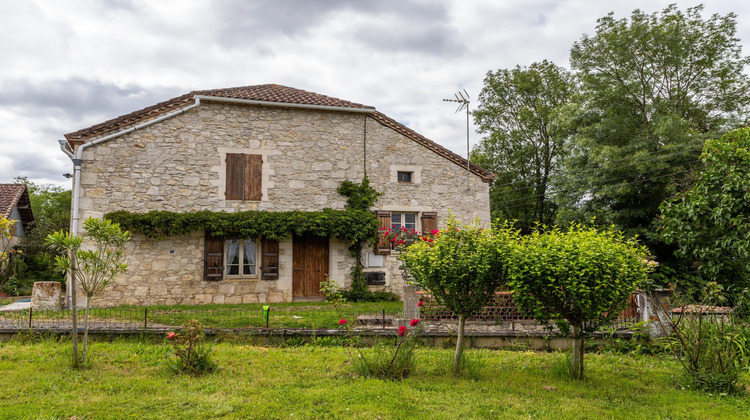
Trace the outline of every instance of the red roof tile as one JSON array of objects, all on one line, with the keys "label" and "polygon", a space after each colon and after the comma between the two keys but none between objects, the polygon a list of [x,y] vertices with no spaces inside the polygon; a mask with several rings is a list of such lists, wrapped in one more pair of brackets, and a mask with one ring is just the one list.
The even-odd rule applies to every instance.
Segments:
[{"label": "red roof tile", "polygon": [[34,220],[30,205],[30,202],[26,185],[22,184],[0,184],[0,217],[9,218],[14,207],[18,206],[21,216],[21,221],[24,226],[24,229],[27,229],[27,225]]},{"label": "red roof tile", "polygon": [[[294,88],[273,84],[259,85],[209,90],[195,91],[81,130],[64,135],[72,145],[85,143],[87,139],[113,133],[130,127],[139,123],[147,121],[189,105],[193,104],[195,95],[248,100],[285,104],[312,105],[375,111],[374,107],[348,101]],[[372,117],[377,121],[465,168],[467,163],[465,159],[390,118],[378,112],[373,112]],[[470,164],[471,172],[481,177],[486,183],[494,179],[494,174],[476,165]]]}]

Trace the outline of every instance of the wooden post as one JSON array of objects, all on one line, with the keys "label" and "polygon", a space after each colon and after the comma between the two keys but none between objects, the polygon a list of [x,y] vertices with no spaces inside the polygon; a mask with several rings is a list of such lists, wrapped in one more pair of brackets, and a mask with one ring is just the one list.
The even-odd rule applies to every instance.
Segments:
[{"label": "wooden post", "polygon": [[144,329],[147,329],[148,310],[147,306],[144,311]]},{"label": "wooden post", "polygon": [[31,329],[32,327],[32,318],[33,308],[31,307],[29,307],[29,315],[28,328]]}]

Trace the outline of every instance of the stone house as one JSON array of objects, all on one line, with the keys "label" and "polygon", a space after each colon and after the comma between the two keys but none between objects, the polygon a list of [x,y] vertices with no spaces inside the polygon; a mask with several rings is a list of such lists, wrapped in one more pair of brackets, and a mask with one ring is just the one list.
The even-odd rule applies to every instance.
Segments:
[{"label": "stone house", "polygon": [[[11,237],[6,246],[10,249],[17,244],[19,239],[24,236],[33,226],[34,218],[26,185],[22,184],[0,184],[0,218],[12,219],[16,221],[16,226],[11,232]],[[6,251],[6,249],[0,249],[0,253]]]},{"label": "stone house", "polygon": [[[76,165],[73,181],[73,232],[79,221],[122,209],[137,214],[151,211],[190,212],[205,210],[228,213],[255,209],[263,212],[343,210],[347,199],[336,192],[342,181],[360,182],[366,173],[372,186],[382,193],[374,208],[382,226],[403,226],[426,231],[443,225],[441,218],[451,212],[460,220],[490,222],[489,187],[493,174],[467,161],[371,107],[302,90],[273,84],[193,92],[66,135],[60,146]],[[97,306],[130,305],[279,302],[320,299],[319,282],[328,276],[343,286],[350,284],[350,270],[357,261],[349,252],[347,243],[335,237],[292,236],[279,240],[231,235],[215,237],[201,230],[187,234],[155,239],[136,233],[127,247],[128,272],[119,276],[93,304]],[[401,294],[404,284],[395,252],[381,246],[379,252],[370,247],[359,257],[372,288]]]}]

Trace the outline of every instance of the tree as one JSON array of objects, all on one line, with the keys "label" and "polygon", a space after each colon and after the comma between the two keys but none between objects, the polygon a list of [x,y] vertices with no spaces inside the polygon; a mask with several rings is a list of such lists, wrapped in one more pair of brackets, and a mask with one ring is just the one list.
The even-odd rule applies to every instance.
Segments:
[{"label": "tree", "polygon": [[736,36],[736,16],[731,13],[725,16],[713,15],[705,20],[701,15],[703,6],[692,7],[683,12],[672,4],[660,13],[648,14],[635,10],[628,19],[616,20],[612,14],[600,19],[594,36],[585,36],[573,45],[571,52],[571,67],[580,75],[582,90],[582,113],[577,117],[578,131],[572,144],[573,152],[565,164],[565,195],[558,195],[559,203],[581,220],[588,220],[595,215],[598,221],[608,224],[613,223],[630,234],[640,234],[652,250],[661,257],[671,254],[672,248],[664,246],[652,226],[661,201],[690,186],[686,176],[693,166],[701,166],[697,159],[703,141],[734,126],[745,118],[750,98],[747,94],[750,83],[742,70],[750,61],[741,55],[741,46]]},{"label": "tree", "polygon": [[46,239],[49,234],[61,230],[67,231],[70,223],[71,192],[56,186],[45,184],[36,184],[23,177],[18,177],[13,181],[26,184],[28,191],[34,216],[34,221],[32,227],[19,241],[18,248],[23,251],[23,262],[25,267],[19,278],[20,287],[30,288],[34,281],[59,281],[64,283],[65,278],[55,267],[55,254],[45,244]]},{"label": "tree", "polygon": [[506,259],[510,254],[510,248],[516,232],[505,227],[494,230],[480,228],[478,221],[468,225],[463,225],[451,216],[447,222],[447,227],[435,234],[434,239],[426,237],[407,247],[400,255],[415,282],[430,293],[435,300],[460,318],[453,368],[457,372],[463,348],[465,321],[475,311],[479,310],[494,298],[496,289],[505,282],[507,273]]},{"label": "tree", "polygon": [[536,231],[521,239],[521,246],[514,248],[508,284],[512,291],[515,302],[542,324],[554,322],[563,333],[571,333],[574,341],[572,374],[575,379],[582,379],[584,368],[583,360],[585,340],[588,335],[601,325],[615,320],[628,302],[630,296],[639,284],[645,281],[647,276],[647,251],[632,238],[625,241],[622,234],[609,229],[601,231],[573,224],[566,233],[556,227],[545,232]]},{"label": "tree", "polygon": [[549,200],[550,180],[559,168],[560,161],[565,152],[570,132],[565,117],[565,108],[570,106],[575,87],[573,77],[568,71],[546,60],[523,68],[519,66],[512,70],[503,69],[487,73],[479,99],[480,103],[477,110],[473,113],[478,129],[485,137],[472,152],[472,161],[496,173],[497,177],[491,192],[493,219],[516,219],[523,231],[530,231],[535,222],[550,223],[556,209]]},{"label": "tree", "polygon": [[77,284],[87,298],[86,302],[84,320],[84,332],[82,362],[86,363],[87,351],[87,342],[89,326],[88,321],[91,300],[118,274],[126,271],[127,267],[122,252],[125,244],[130,238],[130,232],[122,232],[118,224],[105,219],[88,218],[83,225],[86,232],[80,236],[76,236],[68,232],[58,231],[48,236],[47,243],[50,247],[65,254],[56,257],[57,266],[61,271],[69,274],[71,281]]},{"label": "tree", "polygon": [[678,245],[677,255],[693,265],[710,280],[718,282],[727,288],[731,286],[741,288],[750,286],[750,177],[750,127],[729,132],[718,140],[711,140],[706,143],[701,156],[703,168],[696,173],[692,188],[661,205],[659,223],[661,237],[668,243]]}]

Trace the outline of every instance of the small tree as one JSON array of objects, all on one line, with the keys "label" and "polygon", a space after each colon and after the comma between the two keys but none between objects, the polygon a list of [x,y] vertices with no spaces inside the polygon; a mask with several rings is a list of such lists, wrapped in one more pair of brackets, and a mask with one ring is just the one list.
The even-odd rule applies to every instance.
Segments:
[{"label": "small tree", "polygon": [[447,222],[447,227],[435,234],[434,238],[424,238],[405,249],[400,256],[416,283],[429,292],[438,303],[444,306],[459,318],[459,325],[453,369],[457,371],[463,349],[464,331],[466,319],[475,311],[479,310],[494,298],[495,290],[506,281],[507,269],[507,258],[516,233],[506,226],[498,230],[483,229],[477,221],[469,225],[460,224],[452,215]]},{"label": "small tree", "polygon": [[[86,363],[87,349],[87,342],[89,327],[88,320],[91,300],[119,273],[125,272],[127,268],[122,253],[125,244],[130,238],[130,233],[121,231],[119,224],[110,221],[93,218],[88,218],[83,225],[86,232],[80,236],[75,236],[68,232],[59,231],[48,236],[47,244],[55,250],[65,253],[61,256],[56,256],[56,264],[60,270],[70,275],[71,281],[77,284],[87,298],[84,316],[84,332],[82,362]],[[89,243],[92,248],[84,249]],[[73,307],[73,313],[78,308]]]},{"label": "small tree", "polygon": [[646,280],[648,265],[648,254],[645,247],[638,245],[635,238],[625,240],[621,233],[610,229],[602,231],[573,224],[568,232],[563,232],[556,227],[546,232],[536,232],[523,238],[520,247],[515,248],[509,282],[516,303],[543,324],[555,322],[563,333],[570,333],[571,326],[574,341],[572,366],[574,379],[582,379],[585,338],[599,326],[615,320],[628,302],[629,297],[640,283]]}]

